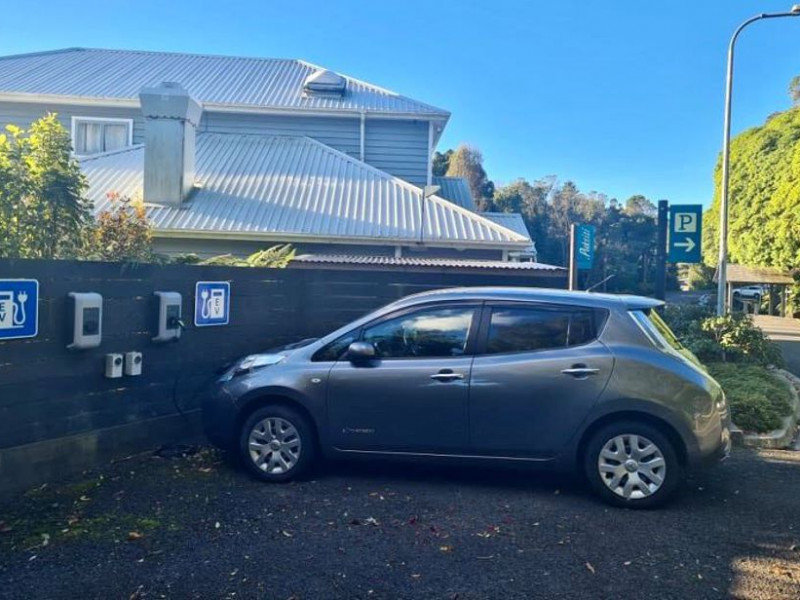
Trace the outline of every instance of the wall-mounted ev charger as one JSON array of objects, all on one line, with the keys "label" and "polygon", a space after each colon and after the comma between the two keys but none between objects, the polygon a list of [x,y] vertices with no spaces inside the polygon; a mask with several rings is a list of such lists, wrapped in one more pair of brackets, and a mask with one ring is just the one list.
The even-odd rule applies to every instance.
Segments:
[{"label": "wall-mounted ev charger", "polygon": [[153,338],[154,342],[162,343],[179,339],[183,325],[181,318],[182,302],[181,294],[177,292],[170,292],[156,291],[154,293],[158,300],[158,311],[157,336]]},{"label": "wall-mounted ev charger", "polygon": [[67,294],[73,303],[73,319],[72,342],[66,347],[69,349],[80,350],[98,347],[102,340],[102,320],[103,298],[99,293],[85,293],[71,292]]}]

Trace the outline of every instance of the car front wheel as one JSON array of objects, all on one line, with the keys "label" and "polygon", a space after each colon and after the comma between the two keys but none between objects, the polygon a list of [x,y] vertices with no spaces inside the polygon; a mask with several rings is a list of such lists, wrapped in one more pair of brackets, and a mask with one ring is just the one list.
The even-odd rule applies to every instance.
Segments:
[{"label": "car front wheel", "polygon": [[645,423],[628,421],[609,424],[598,431],[588,441],[584,458],[584,471],[593,489],[608,503],[631,508],[651,508],[664,503],[676,490],[683,478],[683,469],[673,444],[661,431]]},{"label": "car front wheel", "polygon": [[240,455],[247,469],[257,477],[265,481],[280,482],[292,480],[307,472],[313,461],[316,448],[312,427],[306,418],[297,411],[281,405],[263,407],[253,412],[244,422],[240,435]]}]

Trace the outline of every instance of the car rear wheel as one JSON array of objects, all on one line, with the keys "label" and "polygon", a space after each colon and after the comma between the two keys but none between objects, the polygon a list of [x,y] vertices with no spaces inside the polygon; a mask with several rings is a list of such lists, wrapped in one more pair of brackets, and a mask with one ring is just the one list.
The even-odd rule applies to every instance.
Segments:
[{"label": "car rear wheel", "polygon": [[297,411],[285,406],[276,405],[263,407],[253,412],[245,421],[240,433],[240,455],[248,471],[264,481],[281,482],[292,480],[306,473],[313,462],[316,446],[312,427],[306,418]]},{"label": "car rear wheel", "polygon": [[602,499],[614,505],[635,508],[650,508],[663,504],[675,491],[683,478],[683,469],[673,444],[660,430],[647,424],[634,421],[611,423],[597,431],[588,442],[584,459],[584,470],[590,484]]}]

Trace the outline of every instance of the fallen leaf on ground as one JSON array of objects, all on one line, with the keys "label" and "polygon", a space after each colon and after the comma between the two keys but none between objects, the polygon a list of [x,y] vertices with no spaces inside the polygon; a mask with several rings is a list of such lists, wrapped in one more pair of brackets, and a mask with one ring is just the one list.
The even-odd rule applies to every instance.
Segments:
[{"label": "fallen leaf on ground", "polygon": [[586,561],[585,565],[589,571],[593,574],[595,574],[595,569],[591,563],[587,562]]},{"label": "fallen leaf on ground", "polygon": [[139,532],[135,531],[131,531],[128,535],[128,541],[135,541],[141,539],[144,535]]},{"label": "fallen leaf on ground", "polygon": [[289,538],[293,537],[293,534],[291,532],[284,530],[283,529],[282,534],[282,535]]},{"label": "fallen leaf on ground", "polygon": [[439,548],[441,552],[452,552],[454,549],[455,548],[451,545],[443,545]]}]

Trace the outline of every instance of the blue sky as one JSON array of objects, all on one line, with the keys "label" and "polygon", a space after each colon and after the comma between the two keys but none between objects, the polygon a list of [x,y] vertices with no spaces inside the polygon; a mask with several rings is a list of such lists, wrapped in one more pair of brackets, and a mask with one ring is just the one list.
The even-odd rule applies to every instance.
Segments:
[{"label": "blue sky", "polygon": [[[7,54],[71,46],[161,50],[239,55],[302,58],[450,110],[453,114],[439,149],[468,141],[483,150],[488,175],[500,184],[521,176],[530,179],[552,174],[575,181],[582,190],[602,192],[622,200],[635,193],[678,202],[709,202],[712,191],[712,170],[721,144],[725,57],[728,37],[739,22],[757,12],[787,10],[792,2],[711,0],[666,2],[534,0],[385,1],[327,0],[172,0],[124,2],[82,0],[78,11],[73,2],[32,0],[5,3],[0,31],[0,53]],[[800,71],[799,18],[756,23],[744,33],[737,47],[734,131],[757,125],[772,112],[788,108],[787,82]]]}]

